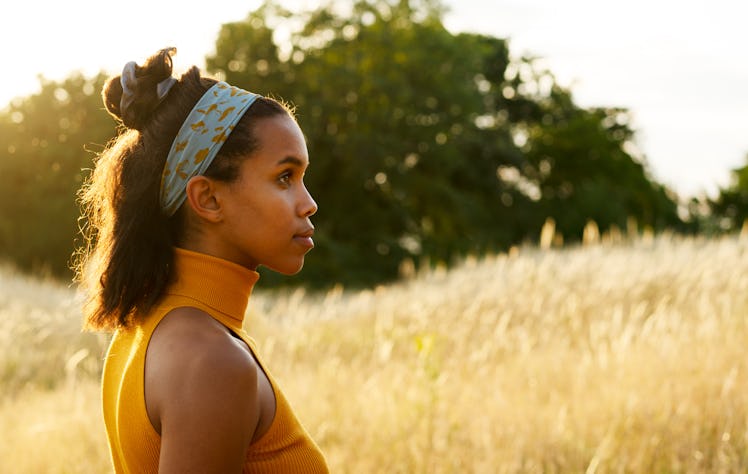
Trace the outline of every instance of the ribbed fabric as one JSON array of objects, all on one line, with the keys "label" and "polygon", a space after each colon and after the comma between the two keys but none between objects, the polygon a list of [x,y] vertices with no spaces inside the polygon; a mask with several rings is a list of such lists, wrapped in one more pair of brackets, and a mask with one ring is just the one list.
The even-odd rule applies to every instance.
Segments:
[{"label": "ribbed fabric", "polygon": [[154,310],[133,327],[115,332],[104,365],[102,392],[104,417],[113,465],[116,473],[157,473],[160,449],[160,437],[151,424],[146,411],[144,388],[145,355],[151,335],[164,316],[177,307],[189,306],[201,309],[226,326],[246,342],[271,383],[276,401],[276,411],[272,424],[264,435],[249,446],[242,473],[329,473],[324,456],[295,416],[288,402],[258,355],[255,342],[243,329],[244,315],[252,289],[259,277],[257,273],[225,260],[176,248],[176,265],[177,279]]}]

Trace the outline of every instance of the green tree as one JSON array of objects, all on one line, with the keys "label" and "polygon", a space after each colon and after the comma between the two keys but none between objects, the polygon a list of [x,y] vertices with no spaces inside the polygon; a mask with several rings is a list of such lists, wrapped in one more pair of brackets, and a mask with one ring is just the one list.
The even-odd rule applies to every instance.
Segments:
[{"label": "green tree", "polygon": [[92,167],[92,153],[84,148],[84,143],[95,152],[115,134],[114,123],[102,109],[99,93],[106,77],[99,75],[91,79],[78,74],[73,74],[61,83],[41,79],[41,92],[26,98],[14,100],[8,108],[0,114],[0,175],[4,177],[4,183],[0,190],[0,258],[13,261],[23,269],[45,269],[57,274],[65,274],[78,230],[76,193],[84,178],[85,170]]},{"label": "green tree", "polygon": [[[628,110],[621,108],[581,108],[574,103],[570,92],[556,84],[548,71],[534,71],[532,59],[517,67],[508,94],[516,99],[520,105],[513,113],[513,131],[529,164],[523,171],[526,186],[530,186],[539,208],[538,216],[554,218],[557,228],[565,237],[580,238],[587,221],[594,220],[603,231],[613,226],[624,228],[629,218],[656,229],[673,228],[686,229],[677,212],[677,196],[650,177],[644,156],[637,156]],[[520,82],[520,72],[526,76]]]},{"label": "green tree", "polygon": [[720,189],[718,196],[714,199],[709,201],[709,205],[713,219],[716,223],[719,229],[723,231],[730,231],[741,229],[745,222],[748,221],[748,155],[745,156],[745,164],[741,167],[732,170],[731,177],[731,182],[726,188]]}]

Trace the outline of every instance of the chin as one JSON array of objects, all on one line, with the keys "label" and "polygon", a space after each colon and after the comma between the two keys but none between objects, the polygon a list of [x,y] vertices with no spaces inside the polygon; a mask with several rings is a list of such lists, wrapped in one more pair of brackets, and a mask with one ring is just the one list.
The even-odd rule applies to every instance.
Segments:
[{"label": "chin", "polygon": [[284,275],[291,276],[299,273],[302,270],[304,263],[303,259],[300,262],[291,264],[283,265],[267,265],[267,269],[268,268],[276,272]]}]

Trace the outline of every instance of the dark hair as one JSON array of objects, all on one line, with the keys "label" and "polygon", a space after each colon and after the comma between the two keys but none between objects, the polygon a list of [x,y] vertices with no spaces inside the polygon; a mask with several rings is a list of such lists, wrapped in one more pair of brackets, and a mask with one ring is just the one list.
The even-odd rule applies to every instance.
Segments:
[{"label": "dark hair", "polygon": [[[162,172],[172,141],[194,105],[217,80],[201,76],[197,67],[190,68],[173,86],[163,100],[158,99],[157,85],[172,75],[172,55],[177,51],[166,47],[135,68],[134,99],[121,111],[120,103],[123,92],[119,76],[110,78],[103,87],[102,98],[108,112],[121,122],[120,133],[97,158],[93,173],[79,191],[85,243],[76,253],[75,263],[76,279],[87,291],[88,299],[84,309],[85,328],[112,330],[129,325],[136,316],[150,310],[158,301],[173,278],[174,247],[183,239],[186,229],[184,206],[171,218],[160,210],[159,197]],[[260,119],[286,114],[293,116],[288,107],[270,98],[259,97],[244,115],[204,174],[216,180],[230,182],[238,178],[240,163],[259,148],[260,142],[253,132]]]}]

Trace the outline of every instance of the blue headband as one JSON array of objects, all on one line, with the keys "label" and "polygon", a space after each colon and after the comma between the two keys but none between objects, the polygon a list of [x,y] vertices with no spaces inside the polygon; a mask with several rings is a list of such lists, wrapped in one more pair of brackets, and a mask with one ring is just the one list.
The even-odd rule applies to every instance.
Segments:
[{"label": "blue headband", "polygon": [[230,85],[224,82],[218,82],[203,95],[193,108],[181,127],[171,146],[163,172],[161,183],[160,204],[163,211],[170,217],[176,212],[186,199],[186,184],[192,177],[203,174],[210,165],[236,124],[256,99],[258,95]]}]

